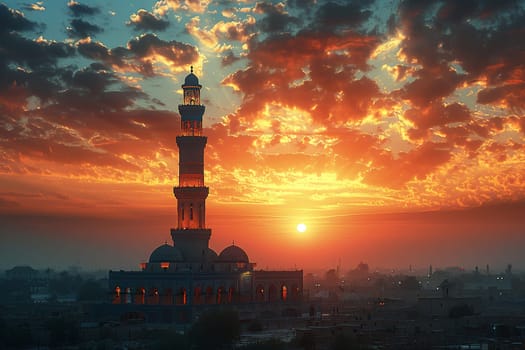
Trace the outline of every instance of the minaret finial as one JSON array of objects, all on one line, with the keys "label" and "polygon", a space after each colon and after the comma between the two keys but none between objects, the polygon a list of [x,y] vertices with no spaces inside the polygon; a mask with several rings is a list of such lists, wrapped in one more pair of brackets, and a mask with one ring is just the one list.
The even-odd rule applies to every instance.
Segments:
[{"label": "minaret finial", "polygon": [[193,73],[193,66],[190,66],[190,73]]}]

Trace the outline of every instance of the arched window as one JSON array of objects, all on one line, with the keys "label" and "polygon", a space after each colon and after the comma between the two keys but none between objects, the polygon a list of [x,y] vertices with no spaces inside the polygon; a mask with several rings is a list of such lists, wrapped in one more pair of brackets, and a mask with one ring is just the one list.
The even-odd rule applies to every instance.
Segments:
[{"label": "arched window", "polygon": [[181,292],[182,296],[182,305],[186,305],[187,303],[187,292],[185,288],[182,288]]},{"label": "arched window", "polygon": [[118,286],[116,286],[114,290],[114,293],[113,304],[120,304],[122,300],[121,297],[121,288]]},{"label": "arched window", "polygon": [[231,303],[235,300],[233,300],[235,292],[235,289],[232,287],[231,286],[228,290],[227,298],[227,302],[230,303]]},{"label": "arched window", "polygon": [[196,304],[201,304],[201,294],[202,292],[201,287],[195,287],[194,292],[194,296],[193,303]]},{"label": "arched window", "polygon": [[218,304],[220,304],[224,302],[223,293],[224,295],[224,286],[223,288],[222,286],[217,289],[216,302]]},{"label": "arched window", "polygon": [[282,285],[281,288],[281,300],[286,301],[287,297],[287,289],[286,285]]}]

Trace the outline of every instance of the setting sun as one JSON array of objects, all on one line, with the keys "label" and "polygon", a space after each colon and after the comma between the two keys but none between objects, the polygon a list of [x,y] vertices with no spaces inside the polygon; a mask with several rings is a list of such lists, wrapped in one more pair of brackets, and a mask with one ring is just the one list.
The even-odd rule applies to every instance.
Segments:
[{"label": "setting sun", "polygon": [[297,229],[298,232],[303,233],[306,231],[307,227],[304,223],[299,223],[301,224],[298,224],[296,229]]}]

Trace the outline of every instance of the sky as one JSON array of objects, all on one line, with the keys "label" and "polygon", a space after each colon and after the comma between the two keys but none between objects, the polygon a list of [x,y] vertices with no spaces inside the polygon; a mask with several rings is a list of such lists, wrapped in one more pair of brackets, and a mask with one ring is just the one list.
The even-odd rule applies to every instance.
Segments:
[{"label": "sky", "polygon": [[[325,268],[339,266],[347,271],[363,260],[373,267],[387,266],[396,268],[457,265],[469,269],[487,264],[504,267],[508,263],[525,268],[522,252],[525,236],[525,2],[516,0],[371,0],[341,1],[331,0],[235,1],[221,0],[95,1],[8,1],[0,5],[0,269],[25,264],[41,267],[83,266],[88,268],[137,269],[154,248],[170,240],[169,228],[176,226],[176,202],[171,188],[178,183],[178,151],[175,140],[180,130],[177,106],[182,103],[181,86],[192,65],[203,87],[205,149],[205,182],[211,188],[207,203],[207,224],[213,231],[210,246],[218,252],[232,243],[242,247],[259,268]],[[296,232],[299,222],[307,226],[305,233]]]}]

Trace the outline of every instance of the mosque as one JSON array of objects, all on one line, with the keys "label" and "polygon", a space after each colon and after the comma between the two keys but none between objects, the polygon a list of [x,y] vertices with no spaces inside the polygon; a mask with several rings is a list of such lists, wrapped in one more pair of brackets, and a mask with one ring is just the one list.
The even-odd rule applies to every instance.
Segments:
[{"label": "mosque", "polygon": [[109,271],[109,287],[111,288],[113,311],[124,317],[141,317],[150,322],[190,322],[201,310],[227,305],[252,316],[259,312],[272,312],[276,314],[298,310],[302,299],[303,287],[303,271],[267,271],[255,269],[256,264],[250,261],[248,254],[240,247],[234,244],[225,248],[218,254],[208,246],[212,230],[206,226],[206,201],[209,191],[204,182],[204,152],[208,137],[203,135],[202,123],[205,106],[201,104],[200,97],[201,85],[192,68],[183,85],[183,103],[178,107],[181,118],[181,132],[176,138],[179,151],[179,183],[173,189],[177,204],[177,227],[171,229],[172,244],[165,243],[154,250],[151,254],[148,262],[141,263],[139,271]]}]

